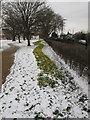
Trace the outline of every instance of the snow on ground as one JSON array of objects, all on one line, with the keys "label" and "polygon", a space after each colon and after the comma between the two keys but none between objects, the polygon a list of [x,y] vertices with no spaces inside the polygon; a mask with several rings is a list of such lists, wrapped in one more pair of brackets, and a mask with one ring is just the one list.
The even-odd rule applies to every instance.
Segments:
[{"label": "snow on ground", "polygon": [[[4,98],[1,100],[2,106],[5,105],[7,107],[2,109],[2,116],[5,117],[13,117],[14,115],[15,110],[16,112],[15,116],[16,115],[18,117],[20,116],[21,117],[23,113],[26,102],[28,102],[27,98],[28,100],[29,98],[31,102],[32,102],[34,98],[32,97],[34,93],[34,86],[36,86],[37,82],[36,83],[37,75],[38,74],[40,70],[38,68],[36,64],[37,64],[34,56],[32,52],[33,52],[34,46],[31,47],[23,47],[17,51],[15,55],[15,59],[14,64],[11,69],[11,72],[7,77],[5,84],[3,85],[3,89],[4,91],[3,92]],[[30,90],[32,90],[31,93],[32,94],[29,94]],[[17,100],[15,99],[19,99],[22,101]],[[25,108],[26,110],[27,108],[27,107]],[[27,117],[26,115],[25,117]],[[7,104],[4,104],[5,103]]]},{"label": "snow on ground", "polygon": [[13,41],[9,40],[1,40],[0,43],[0,51],[2,51],[10,47],[8,44],[9,44]]},{"label": "snow on ground", "polygon": [[[14,41],[10,40],[1,40],[0,43],[0,51],[6,50],[6,49],[10,48],[10,45],[8,44],[12,44],[15,45],[19,47],[22,47],[27,46],[27,39],[26,41],[22,40],[21,39],[21,43],[18,43],[18,40]],[[33,40],[32,38],[31,42],[31,46],[33,42],[38,40]]]},{"label": "snow on ground", "polygon": [[84,93],[88,95],[88,82],[87,78],[83,77],[85,76],[79,77],[76,72],[77,71],[75,71],[71,69],[70,68],[68,64],[65,64],[65,61],[59,57],[49,45],[44,41],[43,40],[44,45],[45,45],[43,49],[44,54],[45,54],[51,59],[55,62],[59,69],[60,68],[62,67],[64,71],[65,73],[65,71],[70,73],[67,74],[71,74],[71,75],[74,79],[74,80],[79,86],[83,91]]},{"label": "snow on ground", "polygon": [[22,45],[21,43],[19,44],[18,45],[18,40],[14,41],[10,40],[1,40],[0,43],[1,44],[0,47],[0,51],[6,50],[6,49],[10,48],[10,45],[8,44],[11,44],[19,46],[21,45],[21,46],[25,45],[24,46],[26,45],[26,41],[22,41]]},{"label": "snow on ground", "polygon": [[[66,83],[64,84],[60,81],[57,83],[59,84],[58,86],[54,88],[50,88],[49,86],[40,88],[38,85],[38,81],[37,80],[39,72],[40,74],[40,70],[37,65],[37,64],[33,51],[35,47],[33,44],[29,47],[26,47],[26,44],[23,43],[23,46],[20,42],[20,44],[15,43],[14,45],[17,45],[22,46],[15,54],[15,58],[13,66],[12,66],[10,74],[7,76],[6,81],[3,86],[2,89],[2,91],[0,95],[1,111],[0,109],[1,115],[2,117],[9,118],[33,118],[38,115],[42,116],[43,117],[49,117],[53,118],[55,116],[53,113],[54,111],[54,114],[56,110],[59,111],[59,117],[61,118],[66,117],[77,118],[81,118],[88,117],[88,115],[84,108],[87,107],[87,101],[83,102],[82,100],[80,103],[80,97],[84,96],[86,95],[82,93],[81,89],[78,89],[78,85],[77,87],[71,80],[72,84],[67,82],[67,85]],[[75,87],[75,90],[71,92],[72,88],[72,86]],[[48,53],[52,54],[49,49]],[[83,98],[81,100],[85,98],[83,97]],[[57,111],[56,115],[58,113]]]}]

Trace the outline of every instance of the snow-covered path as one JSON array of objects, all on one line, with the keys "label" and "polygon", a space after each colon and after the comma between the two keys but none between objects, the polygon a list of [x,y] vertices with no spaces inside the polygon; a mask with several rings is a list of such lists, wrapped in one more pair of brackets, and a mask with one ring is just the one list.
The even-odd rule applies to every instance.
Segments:
[{"label": "snow-covered path", "polygon": [[[37,82],[38,75],[40,72],[40,70],[37,64],[33,51],[35,47],[33,44],[32,46],[28,47],[23,47],[18,50],[15,55],[14,65],[13,65],[11,69],[11,73],[7,76],[7,79],[4,85],[3,86],[2,92],[0,96],[1,110],[0,110],[2,117],[9,118],[33,118],[37,116],[44,117],[55,117],[59,116],[61,118],[65,117],[78,118],[76,117],[81,118],[88,117],[88,114],[82,109],[82,105],[85,106],[87,105],[87,100],[86,103],[79,102],[79,99],[82,93],[80,90],[81,89],[78,89],[70,94],[68,90],[69,86],[69,84],[65,85],[60,81],[57,83],[60,85],[54,88],[50,88],[49,86],[40,88],[38,85],[38,80]],[[80,96],[77,95],[77,90],[78,92]]]},{"label": "snow-covered path", "polygon": [[[11,117],[13,116],[15,111],[17,111],[17,116],[15,113],[15,116],[19,117],[20,116],[22,111],[24,111],[24,109],[26,109],[24,105],[24,103],[25,105],[27,101],[28,103],[27,99],[30,99],[31,103],[32,101],[33,87],[36,86],[37,82],[36,83],[37,76],[40,70],[38,69],[36,61],[34,56],[32,52],[33,52],[34,46],[31,47],[24,47],[18,50],[15,55],[15,59],[14,64],[11,69],[11,73],[9,74],[5,83],[3,86],[3,93],[4,97],[5,98],[1,99],[1,102],[3,107],[6,106],[7,106],[7,108],[3,108],[2,111],[2,116],[5,117]],[[29,96],[26,94],[30,93]],[[31,90],[32,88],[32,92],[30,92]],[[20,99],[21,101],[18,100]],[[28,97],[30,98],[27,98]]]}]

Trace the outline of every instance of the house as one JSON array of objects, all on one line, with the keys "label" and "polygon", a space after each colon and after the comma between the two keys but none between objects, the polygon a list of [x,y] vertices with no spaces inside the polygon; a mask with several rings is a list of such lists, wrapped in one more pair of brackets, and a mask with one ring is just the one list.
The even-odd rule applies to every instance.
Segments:
[{"label": "house", "polygon": [[7,28],[0,28],[0,40],[3,40],[8,39],[6,40],[11,39],[11,34],[10,36],[9,29]]}]

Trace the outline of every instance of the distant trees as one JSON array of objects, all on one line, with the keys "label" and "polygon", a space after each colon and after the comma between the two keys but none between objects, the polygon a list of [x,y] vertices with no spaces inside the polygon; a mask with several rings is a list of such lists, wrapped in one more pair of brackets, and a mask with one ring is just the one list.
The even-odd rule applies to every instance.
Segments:
[{"label": "distant trees", "polygon": [[88,46],[89,44],[90,46],[90,32],[84,33],[86,32],[78,32],[74,34],[74,40],[78,42],[80,40],[86,40]]},{"label": "distant trees", "polygon": [[90,45],[90,33],[89,31],[86,35],[87,44]]},{"label": "distant trees", "polygon": [[86,33],[82,32],[78,32],[76,33],[75,33],[74,37],[76,41],[77,39],[77,41],[82,39],[83,40],[87,39],[86,38]]},{"label": "distant trees", "polygon": [[59,15],[54,13],[51,8],[45,6],[39,13],[38,16],[39,16],[37,22],[38,20],[39,35],[40,33],[41,37],[44,37],[42,38],[47,39],[52,32],[56,32],[60,30],[63,30],[64,24],[64,22],[62,16]]},{"label": "distant trees", "polygon": [[15,41],[15,37],[18,37],[20,44],[20,36],[23,36],[24,41],[25,39],[26,38],[28,42],[28,46],[30,46],[30,41],[31,37],[33,34],[38,35],[40,35],[42,38],[47,39],[52,32],[56,32],[60,30],[63,31],[64,24],[64,20],[63,20],[62,16],[58,15],[59,14],[54,13],[50,7],[46,6],[45,2],[42,2],[38,0],[37,0],[33,2],[12,2],[4,3],[2,9],[3,7],[3,25],[6,27],[8,27],[9,31],[12,36],[12,40]]}]

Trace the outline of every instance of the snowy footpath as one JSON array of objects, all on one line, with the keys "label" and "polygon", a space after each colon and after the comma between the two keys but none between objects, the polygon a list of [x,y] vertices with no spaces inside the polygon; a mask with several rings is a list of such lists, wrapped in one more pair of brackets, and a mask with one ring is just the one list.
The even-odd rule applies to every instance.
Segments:
[{"label": "snowy footpath", "polygon": [[[89,91],[83,91],[82,86],[81,89],[79,84],[74,81],[75,78],[73,79],[72,80],[70,76],[67,76],[67,71],[66,73],[63,66],[62,70],[67,78],[67,82],[62,83],[61,81],[58,81],[58,86],[54,88],[50,88],[49,86],[45,87],[40,87],[38,84],[38,80],[37,82],[38,75],[40,72],[41,71],[37,65],[37,62],[35,57],[33,53],[33,49],[34,50],[36,46],[32,44],[30,47],[25,47],[24,43],[22,47],[22,44],[21,47],[15,54],[15,58],[13,66],[12,66],[10,74],[7,76],[6,81],[3,85],[2,87],[2,91],[0,94],[0,110],[1,118],[30,118],[41,117],[48,118],[46,117],[57,118],[63,118],[67,117],[74,118],[88,118],[88,114],[87,109],[88,109],[87,92]],[[45,52],[45,48],[44,47],[43,52]],[[52,52],[49,53],[52,54]]]}]

